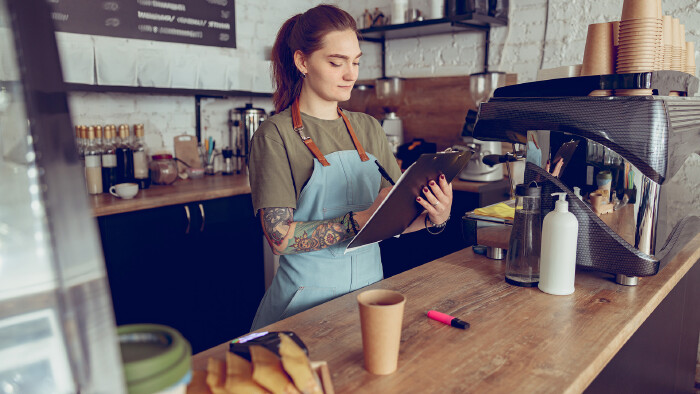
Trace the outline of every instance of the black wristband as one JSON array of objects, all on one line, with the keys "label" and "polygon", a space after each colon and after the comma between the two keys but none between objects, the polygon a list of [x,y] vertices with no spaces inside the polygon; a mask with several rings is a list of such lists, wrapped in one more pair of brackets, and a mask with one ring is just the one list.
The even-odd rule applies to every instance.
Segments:
[{"label": "black wristband", "polygon": [[348,213],[349,217],[350,224],[354,232],[354,234],[357,234],[359,232],[358,227],[358,225],[353,216],[355,212],[351,211]]}]

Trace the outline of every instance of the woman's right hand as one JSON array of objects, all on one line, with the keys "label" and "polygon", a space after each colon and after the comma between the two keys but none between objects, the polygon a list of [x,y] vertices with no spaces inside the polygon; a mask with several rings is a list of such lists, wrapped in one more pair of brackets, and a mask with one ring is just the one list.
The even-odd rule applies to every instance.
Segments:
[{"label": "woman's right hand", "polygon": [[359,229],[363,228],[366,223],[378,208],[384,200],[390,191],[391,191],[392,187],[381,188],[375,200],[369,208],[363,211],[355,212],[354,217],[357,222]]}]

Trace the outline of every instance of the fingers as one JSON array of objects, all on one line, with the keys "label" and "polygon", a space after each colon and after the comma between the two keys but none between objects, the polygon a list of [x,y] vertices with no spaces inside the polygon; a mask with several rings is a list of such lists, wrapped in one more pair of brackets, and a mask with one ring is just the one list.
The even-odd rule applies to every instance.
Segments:
[{"label": "fingers", "polygon": [[552,171],[552,175],[556,177],[557,177],[560,175],[561,169],[563,166],[563,158],[559,160],[555,166],[554,170]]},{"label": "fingers", "polygon": [[439,175],[438,183],[441,190],[444,195],[450,198],[452,197],[452,187],[451,183],[448,183],[444,174]]},{"label": "fingers", "polygon": [[425,198],[417,197],[416,200],[420,205],[424,208],[428,215],[433,216],[437,215],[437,211],[434,206],[430,203]]},{"label": "fingers", "polygon": [[[428,187],[423,187],[422,191],[425,197],[425,200],[433,206],[435,206],[440,202],[439,200]],[[433,183],[435,182],[430,182]]]}]

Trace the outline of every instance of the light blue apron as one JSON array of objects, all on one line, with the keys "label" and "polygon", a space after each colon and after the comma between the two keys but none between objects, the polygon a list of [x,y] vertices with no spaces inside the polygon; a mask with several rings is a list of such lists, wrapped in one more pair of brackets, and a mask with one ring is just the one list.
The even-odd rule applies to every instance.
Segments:
[{"label": "light blue apron", "polygon": [[[345,249],[350,239],[333,246],[312,252],[280,256],[280,264],[272,283],[261,301],[252,325],[252,331],[298,313],[327,301],[383,279],[383,273],[379,246],[375,243],[346,254]],[[362,162],[356,150],[334,152],[325,157],[330,166],[323,166],[315,157],[313,173],[300,195],[293,219],[300,222],[333,219],[344,215],[350,211],[358,212],[367,209],[375,200],[380,188],[381,176],[374,163],[375,157],[369,154],[370,160]]]}]

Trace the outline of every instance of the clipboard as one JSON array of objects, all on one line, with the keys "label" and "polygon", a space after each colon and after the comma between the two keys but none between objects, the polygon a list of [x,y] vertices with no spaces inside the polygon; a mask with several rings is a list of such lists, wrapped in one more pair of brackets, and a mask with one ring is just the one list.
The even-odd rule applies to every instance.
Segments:
[{"label": "clipboard", "polygon": [[579,144],[579,140],[571,140],[571,141],[563,143],[561,147],[559,148],[552,161],[551,162],[553,167],[558,160],[563,159],[562,166],[557,177],[559,179],[564,172],[567,165],[573,156],[577,147]]},{"label": "clipboard", "polygon": [[390,192],[365,225],[346,247],[345,253],[366,245],[378,242],[400,234],[425,210],[415,199],[422,194],[422,188],[432,180],[437,180],[440,174],[444,174],[448,182],[452,181],[468,163],[473,151],[449,151],[422,155],[404,172]]}]

